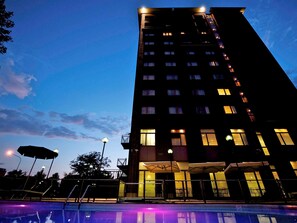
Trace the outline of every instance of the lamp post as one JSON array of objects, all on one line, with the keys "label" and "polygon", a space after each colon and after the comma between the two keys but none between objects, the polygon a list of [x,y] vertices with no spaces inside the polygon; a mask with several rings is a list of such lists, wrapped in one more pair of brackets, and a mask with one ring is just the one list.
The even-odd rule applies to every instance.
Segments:
[{"label": "lamp post", "polygon": [[100,164],[100,172],[101,170],[102,164],[104,152],[106,143],[109,141],[107,137],[104,137],[101,141],[103,142],[102,155],[101,153]]},{"label": "lamp post", "polygon": [[21,157],[15,154],[12,150],[8,150],[6,153],[7,156],[11,157],[12,155],[18,157],[19,159],[18,166],[17,164],[16,172],[18,170],[21,162]]},{"label": "lamp post", "polygon": [[168,151],[167,151],[169,155],[170,160],[170,164],[171,172],[172,174],[172,166],[173,154],[173,150],[172,149],[168,149]]}]

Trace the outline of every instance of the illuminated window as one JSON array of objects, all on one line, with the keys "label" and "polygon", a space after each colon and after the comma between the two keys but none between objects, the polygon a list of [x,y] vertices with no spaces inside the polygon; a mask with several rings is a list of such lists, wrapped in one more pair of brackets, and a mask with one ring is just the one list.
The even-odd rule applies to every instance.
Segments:
[{"label": "illuminated window", "polygon": [[173,51],[166,51],[165,50],[164,55],[175,55],[175,52]]},{"label": "illuminated window", "polygon": [[144,65],[144,67],[154,67],[155,65],[155,63],[153,62],[145,62]]},{"label": "illuminated window", "polygon": [[166,80],[178,80],[178,75],[174,74],[170,74],[166,75]]},{"label": "illuminated window", "polygon": [[155,129],[141,129],[140,132],[140,141],[141,145],[146,146],[155,146]]},{"label": "illuminated window", "polygon": [[216,61],[211,61],[210,63],[209,61],[209,66],[219,66],[219,63]]},{"label": "illuminated window", "polygon": [[143,96],[155,96],[155,90],[143,90],[142,93]]},{"label": "illuminated window", "polygon": [[296,176],[297,176],[297,161],[290,161],[290,163],[293,169]]},{"label": "illuminated window", "polygon": [[234,81],[236,86],[238,87],[241,86],[241,85],[238,79],[237,78],[233,78]]},{"label": "illuminated window", "polygon": [[275,132],[282,146],[283,145],[294,145],[294,143],[291,138],[289,134],[287,129],[274,129]]},{"label": "illuminated window", "polygon": [[219,95],[231,95],[230,90],[228,89],[217,89]]},{"label": "illuminated window", "polygon": [[208,33],[204,31],[201,32],[202,35],[206,35]]},{"label": "illuminated window", "polygon": [[223,171],[219,171],[221,172],[209,173],[209,174],[211,182],[212,189],[214,197],[230,197],[228,186],[225,175]]},{"label": "illuminated window", "polygon": [[155,114],[155,107],[142,107],[142,114]]},{"label": "illuminated window", "polygon": [[249,117],[252,122],[256,121],[255,120],[255,116],[254,115],[248,107],[246,110]]},{"label": "illuminated window", "polygon": [[189,67],[193,67],[198,66],[198,63],[196,62],[187,62],[187,66]]},{"label": "illuminated window", "polygon": [[189,76],[190,78],[190,80],[201,80],[201,75],[197,74],[194,74]]},{"label": "illuminated window", "polygon": [[210,114],[209,107],[207,106],[197,106],[196,109],[196,113],[199,114]]},{"label": "illuminated window", "polygon": [[155,52],[153,51],[146,51],[145,50],[144,55],[155,55]]},{"label": "illuminated window", "polygon": [[259,132],[256,132],[257,137],[259,141],[263,151],[266,156],[269,156],[270,154],[268,148],[267,148],[262,136],[263,135]]},{"label": "illuminated window", "polygon": [[246,172],[244,173],[246,180],[250,193],[251,197],[258,197],[263,196],[265,192],[265,188],[259,172],[257,171],[253,172]]},{"label": "illuminated window", "polygon": [[245,96],[243,92],[240,92],[240,95],[243,102],[246,103],[248,102],[248,100]]},{"label": "illuminated window", "polygon": [[230,130],[233,138],[234,144],[237,146],[248,145],[248,143],[245,133],[246,132],[242,129],[232,129]]},{"label": "illuminated window", "polygon": [[165,66],[169,67],[173,67],[174,66],[175,68],[176,64],[175,62],[165,62]]},{"label": "illuminated window", "polygon": [[171,140],[172,146],[183,146],[187,145],[186,143],[185,130],[183,129],[172,129],[171,132]]},{"label": "illuminated window", "polygon": [[163,36],[172,36],[172,33],[170,32],[165,32],[164,31]]},{"label": "illuminated window", "polygon": [[226,114],[237,114],[237,112],[234,106],[224,106],[225,115]]},{"label": "illuminated window", "polygon": [[222,74],[213,74],[213,79],[216,80],[220,80],[224,79],[224,75]]},{"label": "illuminated window", "polygon": [[193,91],[192,89],[192,94],[198,96],[204,96],[205,95],[205,91],[202,89],[194,89]]},{"label": "illuminated window", "polygon": [[155,75],[153,75],[145,74],[147,75],[143,75],[143,80],[155,80]]},{"label": "illuminated window", "polygon": [[218,145],[214,129],[201,129],[201,134],[203,146],[218,146]]},{"label": "illuminated window", "polygon": [[155,34],[153,33],[146,33],[143,35],[148,36],[155,36]]},{"label": "illuminated window", "polygon": [[274,165],[270,165],[270,169],[272,172],[272,174],[275,180],[279,180],[280,179],[278,174]]},{"label": "illuminated window", "polygon": [[229,60],[229,56],[228,58],[227,54],[223,53],[223,56],[225,60]]},{"label": "illuminated window", "polygon": [[169,114],[183,114],[182,108],[178,106],[176,107],[169,107]]},{"label": "illuminated window", "polygon": [[167,95],[170,96],[179,96],[180,95],[180,91],[176,89],[169,89],[171,90],[167,90]]}]

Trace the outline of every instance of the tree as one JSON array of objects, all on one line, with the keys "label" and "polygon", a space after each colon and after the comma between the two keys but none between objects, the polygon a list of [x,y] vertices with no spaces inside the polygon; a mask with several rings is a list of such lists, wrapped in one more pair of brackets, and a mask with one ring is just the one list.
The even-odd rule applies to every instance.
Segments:
[{"label": "tree", "polygon": [[104,178],[111,178],[110,175],[106,175],[107,172],[103,169],[106,167],[110,167],[109,163],[111,162],[108,158],[108,157],[103,158],[101,164],[101,156],[100,152],[96,152],[94,151],[87,154],[78,155],[78,157],[70,162],[70,167],[73,171],[72,174],[78,174],[80,177],[85,178],[99,178],[97,179]]},{"label": "tree", "polygon": [[13,16],[13,12],[10,12],[6,11],[5,0],[0,0],[0,52],[1,54],[5,54],[7,50],[7,46],[6,48],[4,45],[5,42],[12,41],[12,37],[10,36],[11,30],[8,30],[13,27],[14,27],[14,22],[11,20],[9,19]]},{"label": "tree", "polygon": [[16,178],[20,177],[24,177],[26,174],[26,172],[24,172],[21,170],[14,170],[7,172],[6,176],[9,177],[16,177]]}]

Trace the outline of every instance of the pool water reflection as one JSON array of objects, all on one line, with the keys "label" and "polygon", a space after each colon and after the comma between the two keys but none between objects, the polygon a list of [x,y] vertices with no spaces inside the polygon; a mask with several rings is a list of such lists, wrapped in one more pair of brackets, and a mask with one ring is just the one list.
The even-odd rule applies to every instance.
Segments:
[{"label": "pool water reflection", "polygon": [[79,210],[77,205],[72,204],[63,208],[63,203],[41,202],[4,202],[0,204],[0,223],[66,223],[71,222],[80,223],[84,223],[88,222],[93,223],[145,223],[292,223],[297,223],[297,206],[291,205],[267,205],[209,204],[82,204]]}]

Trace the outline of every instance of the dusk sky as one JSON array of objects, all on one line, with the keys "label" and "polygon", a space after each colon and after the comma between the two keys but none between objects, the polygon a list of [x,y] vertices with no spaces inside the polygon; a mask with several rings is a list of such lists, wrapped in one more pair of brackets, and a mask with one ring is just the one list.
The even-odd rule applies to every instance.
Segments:
[{"label": "dusk sky", "polygon": [[[137,9],[143,6],[150,7],[198,7],[205,6],[208,13],[210,7],[246,7],[245,16],[292,81],[297,87],[297,0],[219,0],[200,1],[184,0],[23,0],[6,0],[7,10],[15,12],[12,20],[16,23],[11,34],[14,41],[4,45],[8,48],[6,54],[0,56],[0,167],[10,171],[17,168],[19,160],[16,156],[8,157],[4,153],[9,149],[14,150],[17,156],[21,156],[17,151],[19,146],[33,145],[59,150],[59,155],[54,162],[50,175],[56,172],[62,177],[71,171],[69,163],[79,155],[95,151],[102,152],[103,144],[100,140],[104,137],[110,138],[105,148],[104,157],[109,157],[112,161],[110,169],[116,169],[117,158],[128,158],[128,151],[123,149],[121,145],[121,135],[129,133],[131,120],[138,38],[138,24]],[[28,173],[35,159],[22,156],[20,168]],[[37,160],[32,173],[34,174],[44,166],[48,169],[52,160]]]}]

